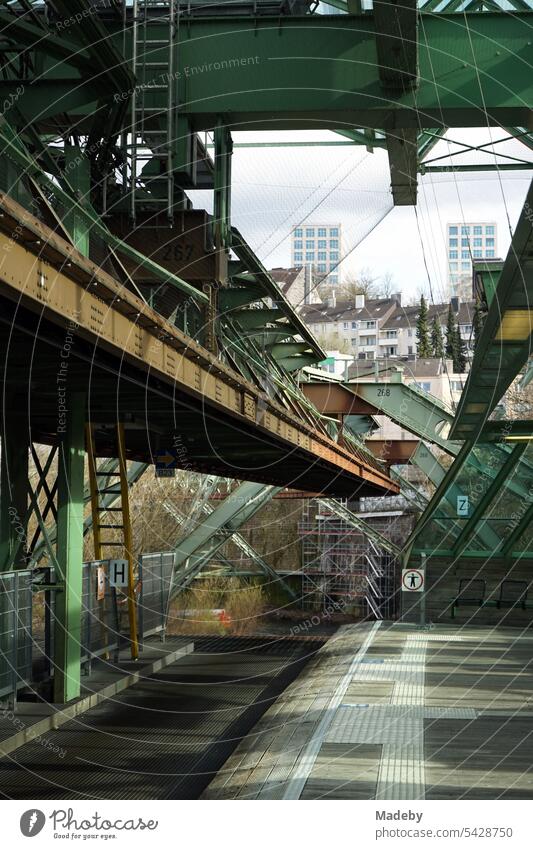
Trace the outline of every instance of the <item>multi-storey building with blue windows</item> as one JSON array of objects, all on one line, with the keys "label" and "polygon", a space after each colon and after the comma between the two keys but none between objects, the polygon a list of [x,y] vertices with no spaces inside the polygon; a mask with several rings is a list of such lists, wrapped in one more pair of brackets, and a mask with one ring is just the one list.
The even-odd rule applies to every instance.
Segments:
[{"label": "multi-storey building with blue windows", "polygon": [[338,286],[342,281],[340,262],[342,255],[342,228],[340,224],[319,224],[308,223],[294,226],[291,233],[291,263],[293,267],[312,264],[315,275],[326,285]]},{"label": "multi-storey building with blue windows", "polygon": [[457,296],[466,301],[472,297],[472,260],[481,259],[494,259],[498,256],[497,249],[497,225],[493,223],[482,222],[464,223],[448,223],[446,234],[446,248],[447,276],[450,293],[450,297]]}]

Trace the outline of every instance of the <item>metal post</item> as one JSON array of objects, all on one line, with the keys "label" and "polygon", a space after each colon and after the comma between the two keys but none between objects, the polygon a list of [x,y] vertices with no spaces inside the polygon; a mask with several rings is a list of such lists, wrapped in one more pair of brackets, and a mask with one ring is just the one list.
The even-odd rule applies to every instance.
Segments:
[{"label": "metal post", "polygon": [[85,394],[73,393],[69,396],[67,419],[61,438],[58,456],[57,557],[56,582],[62,587],[55,596],[54,699],[55,703],[63,703],[80,696],[80,660],[83,544],[85,425]]},{"label": "metal post", "polygon": [[422,552],[421,557],[421,563],[420,568],[423,573],[424,577],[424,583],[423,590],[421,594],[420,603],[420,625],[423,629],[426,624],[426,593],[427,589],[426,582],[426,554]]},{"label": "metal post", "polygon": [[[78,202],[85,207],[90,200],[90,168],[89,161],[78,145],[65,145],[65,168],[69,182],[73,187],[76,193]],[[90,230],[86,218],[75,208],[65,209],[63,220],[77,249],[85,256],[89,256],[89,234]]]},{"label": "metal post", "polygon": [[4,571],[9,565],[12,559],[12,555],[16,552],[12,567],[21,569],[25,564],[24,555],[27,544],[28,472],[29,431],[27,421],[13,412],[16,407],[12,399],[6,397],[2,417],[0,475],[0,571]]}]

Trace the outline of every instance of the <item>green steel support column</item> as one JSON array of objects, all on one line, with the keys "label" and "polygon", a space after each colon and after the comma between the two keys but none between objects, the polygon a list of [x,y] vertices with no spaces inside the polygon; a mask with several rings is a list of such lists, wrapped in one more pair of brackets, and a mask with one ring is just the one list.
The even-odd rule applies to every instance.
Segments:
[{"label": "green steel support column", "polygon": [[[12,562],[11,568],[19,568],[25,565],[24,555],[27,541],[28,474],[29,433],[27,420],[14,412],[16,405],[13,400],[6,398],[2,419],[0,474],[0,571],[7,569]],[[13,563],[12,555],[17,552]]]},{"label": "green steel support column", "polygon": [[[411,458],[411,462],[420,469],[437,488],[444,478],[446,471],[426,445],[421,441],[419,445]],[[501,542],[501,538],[489,526],[485,526],[478,531],[481,537],[489,550],[499,546]],[[447,490],[444,497],[455,514],[458,496],[465,495],[462,491],[456,484],[452,484]]]},{"label": "green steel support column", "polygon": [[215,180],[214,199],[215,243],[217,249],[229,249],[231,242],[231,168],[232,142],[230,132],[223,123],[219,122],[214,132],[215,148]]},{"label": "green steel support column", "polygon": [[73,393],[69,397],[67,419],[61,438],[58,456],[57,565],[56,583],[61,587],[56,593],[55,648],[54,699],[55,703],[65,703],[80,695],[80,656],[83,546],[85,425],[85,394]]},{"label": "green steel support column", "polygon": [[[80,205],[85,206],[90,199],[90,163],[79,146],[73,145],[65,145],[65,175],[75,192]],[[79,213],[75,207],[70,207],[65,210],[63,218],[66,227],[70,234],[77,249],[85,256],[89,256],[89,228],[87,218]]]},{"label": "green steel support column", "polygon": [[445,496],[447,490],[452,485],[472,450],[473,446],[471,442],[465,442],[453,463],[449,468],[440,484],[437,488],[424,512],[418,521],[413,531],[405,545],[404,550],[410,552],[414,542],[433,517],[441,501]]},{"label": "green steel support column", "polygon": [[533,503],[531,493],[528,500],[528,505],[523,515],[511,532],[506,541],[501,553],[505,556],[513,556],[514,552],[513,551],[515,545],[525,531],[533,520]]},{"label": "green steel support column", "polygon": [[482,531],[486,529],[478,524],[483,521],[485,512],[496,496],[501,491],[504,484],[507,479],[512,476],[513,470],[527,447],[528,443],[524,442],[516,446],[505,461],[496,475],[492,480],[486,491],[477,504],[472,514],[463,528],[454,547],[454,552],[458,555],[476,532],[482,537]]}]

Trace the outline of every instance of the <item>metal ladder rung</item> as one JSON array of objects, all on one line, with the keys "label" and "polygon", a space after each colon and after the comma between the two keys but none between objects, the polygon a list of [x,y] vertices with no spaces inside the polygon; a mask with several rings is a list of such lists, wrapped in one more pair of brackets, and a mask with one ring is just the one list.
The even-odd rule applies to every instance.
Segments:
[{"label": "metal ladder rung", "polygon": [[111,524],[103,523],[105,524],[98,523],[99,530],[100,529],[124,529],[124,525],[119,525]]}]

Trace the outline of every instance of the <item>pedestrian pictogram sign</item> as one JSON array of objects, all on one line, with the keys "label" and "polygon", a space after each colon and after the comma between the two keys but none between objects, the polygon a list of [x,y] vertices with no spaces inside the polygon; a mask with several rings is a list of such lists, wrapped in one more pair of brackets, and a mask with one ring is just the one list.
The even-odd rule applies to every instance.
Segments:
[{"label": "pedestrian pictogram sign", "polygon": [[409,592],[423,592],[425,585],[425,575],[424,571],[420,569],[409,568],[402,570],[402,591]]}]

